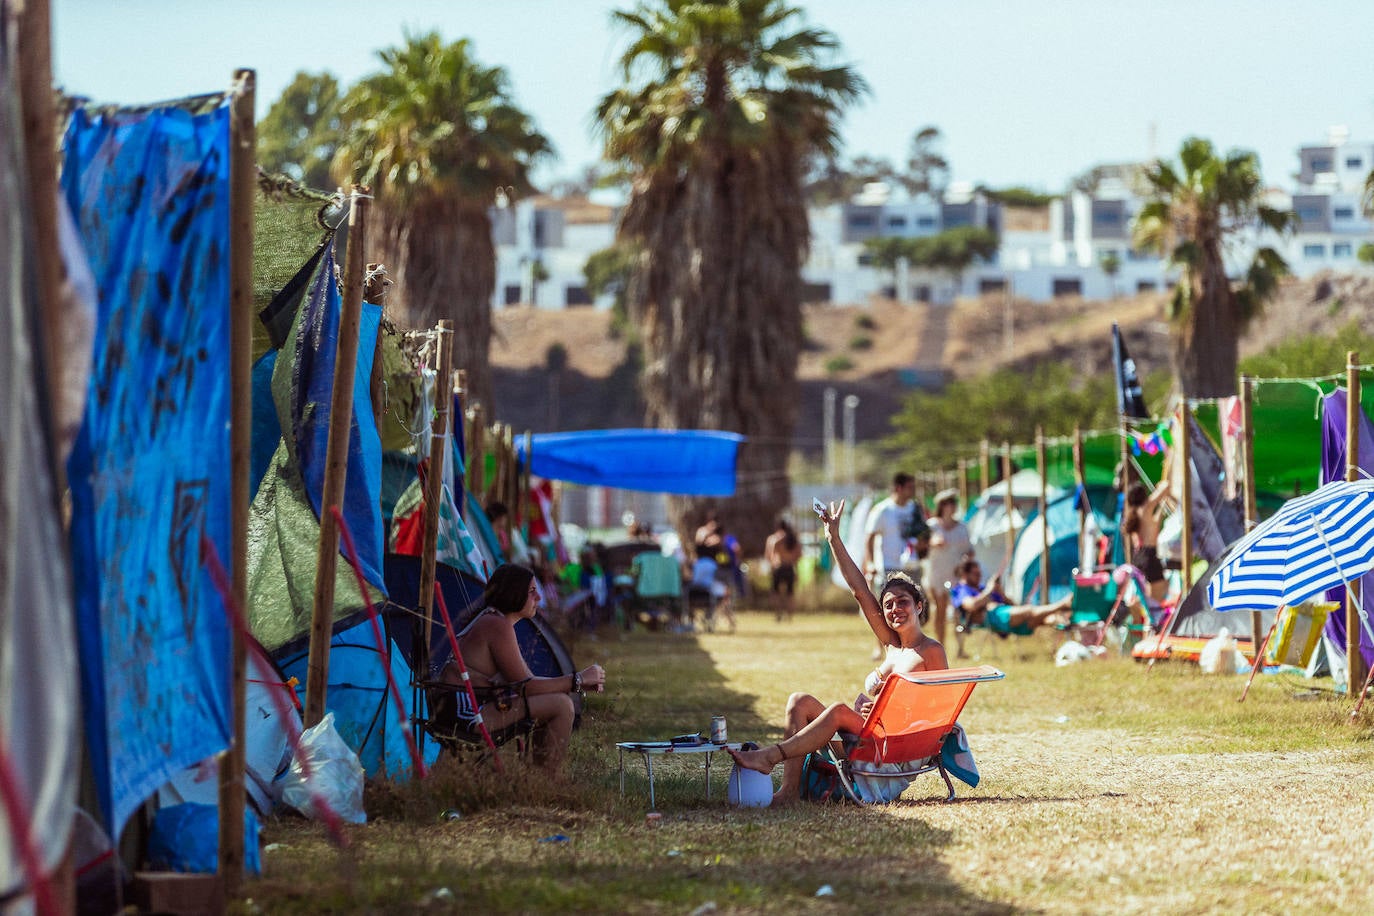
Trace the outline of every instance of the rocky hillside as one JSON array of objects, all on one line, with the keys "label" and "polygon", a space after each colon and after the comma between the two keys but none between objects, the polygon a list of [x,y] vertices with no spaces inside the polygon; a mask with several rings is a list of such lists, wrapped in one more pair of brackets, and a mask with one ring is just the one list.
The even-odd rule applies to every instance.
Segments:
[{"label": "rocky hillside", "polygon": [[[860,440],[887,435],[888,420],[912,385],[983,373],[1004,366],[1025,366],[1043,360],[1069,361],[1087,375],[1109,371],[1111,322],[1121,324],[1131,354],[1146,371],[1170,364],[1169,332],[1163,295],[1153,294],[1102,301],[1063,300],[1052,303],[1008,302],[1001,295],[965,300],[947,307],[876,300],[867,306],[811,305],[805,311],[807,346],[801,360],[802,412],[796,437],[799,449],[819,450],[824,388],[834,387],[840,401],[850,394],[860,397],[855,433]],[[546,431],[642,425],[642,405],[635,390],[636,367],[628,361],[626,341],[610,337],[610,314],[585,308],[549,312],[519,306],[497,312],[492,354],[498,418],[519,430]],[[1278,342],[1311,333],[1333,333],[1353,321],[1374,328],[1374,274],[1290,280],[1241,342],[1242,356],[1262,351]]]}]

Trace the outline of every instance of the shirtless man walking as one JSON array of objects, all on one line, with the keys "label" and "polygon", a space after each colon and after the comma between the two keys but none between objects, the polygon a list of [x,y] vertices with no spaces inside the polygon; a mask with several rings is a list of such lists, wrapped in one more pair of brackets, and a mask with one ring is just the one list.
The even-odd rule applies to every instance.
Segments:
[{"label": "shirtless man walking", "polygon": [[765,546],[765,559],[771,570],[771,580],[776,620],[780,622],[786,617],[787,622],[792,620],[795,602],[796,566],[802,555],[801,543],[795,532],[785,520],[779,519],[774,533],[767,538]]}]

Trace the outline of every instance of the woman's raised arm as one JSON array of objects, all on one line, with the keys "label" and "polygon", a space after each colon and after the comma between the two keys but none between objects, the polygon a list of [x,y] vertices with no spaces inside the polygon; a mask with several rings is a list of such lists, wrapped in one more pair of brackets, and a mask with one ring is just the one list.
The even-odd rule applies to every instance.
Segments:
[{"label": "woman's raised arm", "polygon": [[853,593],[866,620],[877,637],[883,644],[897,644],[897,638],[883,617],[879,601],[874,595],[865,576],[849,553],[839,533],[839,522],[844,506],[842,499],[838,504],[831,503],[824,513],[818,512],[824,525],[828,544],[845,581]]}]

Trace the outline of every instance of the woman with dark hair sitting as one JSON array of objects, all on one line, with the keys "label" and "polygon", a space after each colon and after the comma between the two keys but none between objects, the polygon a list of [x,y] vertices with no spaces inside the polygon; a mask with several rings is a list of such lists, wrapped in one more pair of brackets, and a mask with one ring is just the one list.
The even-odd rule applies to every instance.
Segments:
[{"label": "woman with dark hair sitting", "polygon": [[[458,644],[480,706],[481,720],[498,743],[534,725],[534,761],[552,772],[560,767],[576,716],[571,694],[604,689],[605,671],[595,664],[569,676],[533,677],[521,653],[514,629],[517,621],[535,616],[540,598],[531,569],[504,563],[493,572],[478,603],[480,610],[458,637]],[[453,694],[459,725],[477,734],[476,713],[465,689],[461,689],[461,672],[456,660],[451,660],[442,668],[441,681],[460,686]]]},{"label": "woman with dark hair sitting", "polygon": [[855,733],[862,729],[866,712],[889,674],[948,668],[944,649],[938,641],[924,633],[921,626],[929,619],[930,605],[922,588],[904,572],[889,573],[882,587],[880,597],[874,595],[865,576],[847,550],[838,531],[843,501],[820,513],[833,555],[870,628],[885,647],[885,656],[866,680],[864,691],[853,706],[842,703],[826,705],[810,694],[793,693],[787,703],[784,741],[762,750],[729,752],[740,766],[768,774],[779,763],[783,764],[783,780],[773,799],[773,806],[799,801],[803,759],[829,742],[838,730]]}]

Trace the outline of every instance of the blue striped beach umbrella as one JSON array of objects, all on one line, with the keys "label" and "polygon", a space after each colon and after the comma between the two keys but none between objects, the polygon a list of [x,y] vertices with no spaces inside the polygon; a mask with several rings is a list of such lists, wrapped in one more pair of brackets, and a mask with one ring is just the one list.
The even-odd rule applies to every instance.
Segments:
[{"label": "blue striped beach umbrella", "polygon": [[1234,546],[1207,586],[1208,599],[1216,611],[1265,610],[1304,602],[1357,578],[1374,567],[1374,480],[1364,479],[1352,482],[1340,481],[1329,482],[1310,494],[1291,500]]}]

